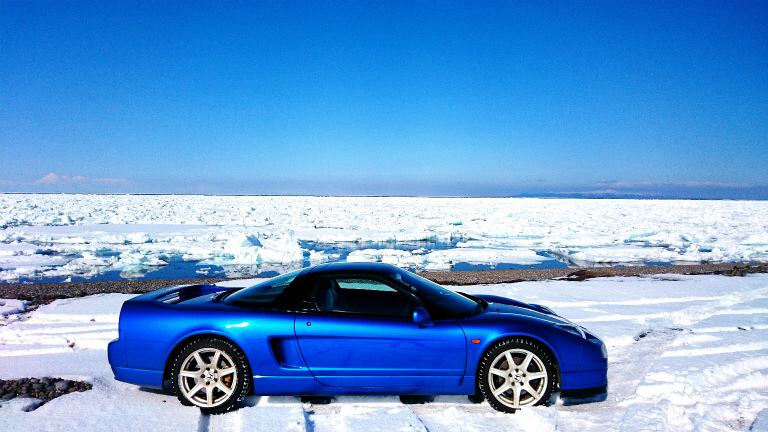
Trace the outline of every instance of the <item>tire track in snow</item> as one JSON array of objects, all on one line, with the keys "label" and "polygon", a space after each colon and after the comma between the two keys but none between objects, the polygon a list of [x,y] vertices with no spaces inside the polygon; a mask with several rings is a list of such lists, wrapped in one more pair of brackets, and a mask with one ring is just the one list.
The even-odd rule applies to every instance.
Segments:
[{"label": "tire track in snow", "polygon": [[724,346],[693,349],[684,349],[664,352],[660,357],[694,357],[699,356],[732,353],[755,351],[759,351],[768,349],[768,342],[750,342],[752,343],[740,344],[733,344]]},{"label": "tire track in snow", "polygon": [[[608,375],[609,389],[606,401],[599,406],[603,409],[609,409],[619,405],[623,401],[633,397],[644,378],[651,370],[656,359],[662,356],[675,339],[677,332],[666,330],[658,331],[651,330],[643,332],[646,336],[632,344],[621,348],[618,352],[609,352],[609,362]],[[569,407],[574,411],[593,410],[594,407],[583,405]]]},{"label": "tire track in snow", "polygon": [[272,432],[313,432],[314,428],[305,411],[300,401],[293,397],[248,396],[232,411],[218,415],[209,415],[201,414],[198,432],[243,432],[264,430]]},{"label": "tire track in snow", "polygon": [[0,327],[0,357],[10,357],[68,353],[84,349],[106,350],[108,343],[118,336],[118,320],[120,307],[124,301],[133,296],[118,294],[107,294],[86,298],[64,299],[24,312],[22,317],[10,324]]},{"label": "tire track in snow", "polygon": [[[682,327],[689,326],[715,315],[726,315],[735,313],[744,314],[757,314],[768,313],[768,308],[752,308],[735,311],[730,308],[739,304],[745,303],[768,296],[768,287],[741,292],[735,292],[724,296],[714,297],[713,301],[672,312],[663,312],[644,314],[608,314],[592,317],[578,318],[577,322],[603,322],[632,321],[640,323],[647,323],[652,320],[660,320],[667,327]],[[657,301],[654,305],[662,305],[667,303]],[[678,299],[670,299],[669,303],[676,303]],[[687,301],[697,301],[690,297]]]},{"label": "tire track in snow", "polygon": [[200,413],[200,417],[199,419],[197,431],[200,432],[209,432],[210,430],[210,415]]},{"label": "tire track in snow", "polygon": [[337,432],[374,431],[389,432],[393,431],[410,432],[429,432],[424,423],[417,414],[395,396],[340,396],[334,398],[332,402],[327,404],[317,404],[305,403],[304,408],[308,418],[308,424],[312,425],[313,432]]},{"label": "tire track in snow", "polygon": [[[635,342],[615,348],[609,352],[609,390],[606,401],[599,406],[608,409],[632,399],[637,395],[638,390],[659,359],[666,357],[686,356],[687,354],[698,355],[720,352],[756,351],[768,348],[768,343],[756,342],[737,347],[705,348],[698,350],[677,350],[669,351],[680,333],[681,327],[689,327],[705,319],[719,315],[742,314],[741,310],[737,311],[732,307],[758,299],[765,298],[768,293],[768,288],[759,288],[740,292],[736,292],[721,296],[705,297],[690,297],[669,299],[669,303],[676,303],[706,299],[711,301],[671,312],[631,315],[615,314],[582,318],[577,322],[609,322],[630,321],[650,325],[647,329],[635,336]],[[768,308],[749,308],[742,311],[748,314],[768,313]],[[593,407],[572,406],[572,410],[593,410]],[[662,298],[647,304],[663,305]],[[623,304],[631,302],[616,301],[606,303]],[[640,299],[632,302],[646,303]]]},{"label": "tire track in snow", "polygon": [[[629,432],[644,430],[701,430],[722,429],[723,424],[739,429],[744,425],[744,412],[758,411],[768,404],[768,400],[762,401],[751,396],[738,396],[739,390],[750,389],[757,390],[764,389],[768,383],[768,377],[765,373],[768,367],[765,356],[750,357],[751,353],[768,350],[768,342],[760,341],[737,343],[719,338],[689,339],[686,343],[683,337],[681,343],[665,343],[661,355],[645,359],[646,372],[636,387],[634,396],[622,402],[627,407],[622,418],[619,430]],[[699,333],[695,326],[706,319],[721,316],[768,315],[768,308],[739,306],[764,299],[768,293],[768,287],[730,293],[718,300],[672,312],[667,317],[655,320],[656,326],[664,325],[691,328],[693,333]],[[700,333],[707,333],[764,328],[765,324],[753,326],[726,328],[704,327]],[[681,332],[667,332],[672,342],[676,340]],[[705,357],[705,367],[699,370],[697,358]],[[690,345],[703,346],[694,348],[678,348]]]},{"label": "tire track in snow", "polygon": [[547,306],[553,308],[562,308],[604,306],[631,306],[654,305],[673,303],[682,303],[702,301],[706,301],[721,300],[727,296],[716,296],[700,297],[692,296],[690,297],[666,298],[649,298],[633,299],[614,301],[545,301]]}]

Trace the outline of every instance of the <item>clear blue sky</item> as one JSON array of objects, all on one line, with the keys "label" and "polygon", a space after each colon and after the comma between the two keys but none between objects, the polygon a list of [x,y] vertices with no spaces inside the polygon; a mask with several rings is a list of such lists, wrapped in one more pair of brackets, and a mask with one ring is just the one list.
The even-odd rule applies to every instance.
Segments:
[{"label": "clear blue sky", "polygon": [[768,1],[739,1],[387,2],[264,2],[0,1],[0,191],[412,195],[607,195],[768,199]]}]

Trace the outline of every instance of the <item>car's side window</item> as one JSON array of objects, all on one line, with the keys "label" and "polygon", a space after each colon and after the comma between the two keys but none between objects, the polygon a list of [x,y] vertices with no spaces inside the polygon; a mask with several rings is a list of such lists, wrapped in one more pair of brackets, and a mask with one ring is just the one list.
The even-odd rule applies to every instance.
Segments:
[{"label": "car's side window", "polygon": [[376,279],[364,277],[324,277],[319,279],[313,291],[312,298],[316,306],[320,311],[331,312],[341,312],[366,315],[399,318],[411,318],[415,307],[421,305],[416,297],[398,290]]},{"label": "car's side window", "polygon": [[395,289],[379,281],[370,279],[358,278],[337,278],[336,281],[340,288],[347,290],[367,290],[374,291],[397,292]]},{"label": "car's side window", "polygon": [[250,287],[239,290],[225,297],[223,301],[229,304],[233,304],[263,308],[269,308],[273,307],[276,300],[290,284],[294,281],[301,271],[301,269],[278,277],[273,278]]}]

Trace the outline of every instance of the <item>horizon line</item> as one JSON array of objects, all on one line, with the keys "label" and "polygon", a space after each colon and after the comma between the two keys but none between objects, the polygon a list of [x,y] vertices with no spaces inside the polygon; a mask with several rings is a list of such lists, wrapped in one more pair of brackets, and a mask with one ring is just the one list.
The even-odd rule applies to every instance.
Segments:
[{"label": "horizon line", "polygon": [[576,192],[570,193],[554,193],[503,195],[480,195],[476,196],[462,195],[368,195],[302,194],[254,194],[232,193],[167,193],[135,192],[0,192],[0,195],[121,195],[128,196],[132,195],[141,196],[224,196],[265,197],[285,197],[350,198],[449,198],[472,199],[522,198],[545,199],[573,199],[596,200],[658,200],[671,201],[675,200],[688,201],[768,201],[768,198],[712,198],[678,197],[659,195],[643,195],[628,193],[624,194],[620,193],[615,196],[597,196],[593,194]]}]

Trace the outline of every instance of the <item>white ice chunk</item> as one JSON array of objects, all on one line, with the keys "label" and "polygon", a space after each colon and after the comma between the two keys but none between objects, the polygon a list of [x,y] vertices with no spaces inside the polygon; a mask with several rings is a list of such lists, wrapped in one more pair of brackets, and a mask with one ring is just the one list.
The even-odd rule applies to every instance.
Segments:
[{"label": "white ice chunk", "polygon": [[471,264],[487,264],[491,265],[501,263],[511,263],[521,265],[533,265],[540,264],[548,258],[538,255],[534,250],[516,249],[489,249],[459,248],[433,251],[426,254],[425,258],[427,270],[448,270],[458,263],[463,262]]},{"label": "white ice chunk", "polygon": [[149,243],[151,240],[150,236],[146,233],[140,232],[136,233],[132,233],[126,236],[126,238],[130,243],[135,244]]},{"label": "white ice chunk", "polygon": [[135,248],[121,253],[119,257],[119,262],[121,266],[128,267],[151,267],[167,265],[167,262],[161,258],[165,254],[157,254],[150,251]]},{"label": "white ice chunk", "polygon": [[274,263],[287,263],[303,261],[304,256],[301,248],[292,231],[286,231],[282,233],[260,236],[239,232],[230,235],[228,239],[221,249],[212,253],[213,257],[205,262],[220,265]]},{"label": "white ice chunk", "polygon": [[364,249],[355,251],[349,253],[347,257],[347,262],[381,262],[403,267],[420,267],[424,261],[422,256],[414,255],[407,251],[391,249]]}]

